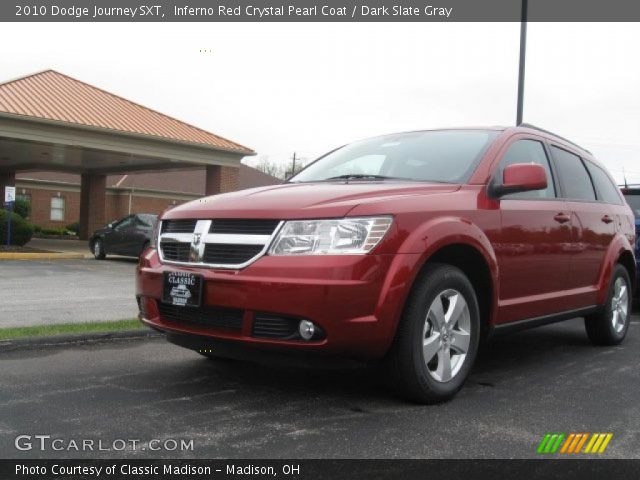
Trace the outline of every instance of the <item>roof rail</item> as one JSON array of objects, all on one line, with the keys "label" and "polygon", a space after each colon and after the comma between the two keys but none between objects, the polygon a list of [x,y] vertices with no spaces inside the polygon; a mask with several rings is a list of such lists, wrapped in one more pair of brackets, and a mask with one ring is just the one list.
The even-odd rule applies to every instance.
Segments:
[{"label": "roof rail", "polygon": [[528,123],[522,123],[517,126],[532,129],[540,131],[554,136],[580,149],[590,154],[593,154],[588,150],[586,148],[582,147],[574,142],[571,141],[566,138],[549,131]]}]

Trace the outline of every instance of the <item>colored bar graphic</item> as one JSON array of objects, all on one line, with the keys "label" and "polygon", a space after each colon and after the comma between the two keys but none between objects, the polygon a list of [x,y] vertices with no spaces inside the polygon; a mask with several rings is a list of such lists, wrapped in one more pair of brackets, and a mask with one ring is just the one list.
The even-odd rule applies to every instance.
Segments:
[{"label": "colored bar graphic", "polygon": [[557,453],[564,454],[576,454],[580,453],[587,454],[602,454],[606,449],[613,436],[612,433],[574,433],[569,434],[561,433],[549,433],[545,434],[537,448],[537,454],[553,454]]}]

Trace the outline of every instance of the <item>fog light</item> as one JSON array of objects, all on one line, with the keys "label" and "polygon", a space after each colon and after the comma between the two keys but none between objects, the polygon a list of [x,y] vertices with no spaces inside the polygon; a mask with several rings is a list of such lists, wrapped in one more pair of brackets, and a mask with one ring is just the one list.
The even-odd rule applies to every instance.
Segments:
[{"label": "fog light", "polygon": [[299,333],[301,337],[305,340],[311,340],[314,335],[316,330],[315,326],[312,321],[304,320],[299,321]]}]

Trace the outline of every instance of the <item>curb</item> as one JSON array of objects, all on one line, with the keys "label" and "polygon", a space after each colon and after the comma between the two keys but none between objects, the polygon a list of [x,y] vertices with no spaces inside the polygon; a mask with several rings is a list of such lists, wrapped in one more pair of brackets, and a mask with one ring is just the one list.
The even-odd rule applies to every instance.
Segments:
[{"label": "curb", "polygon": [[79,345],[119,341],[136,340],[159,337],[163,335],[156,331],[146,328],[140,329],[110,332],[100,332],[77,334],[22,338],[13,340],[0,340],[0,354],[13,351],[20,350],[57,347],[62,346]]},{"label": "curb", "polygon": [[85,254],[79,253],[67,253],[45,252],[37,252],[39,253],[31,252],[0,252],[0,261],[5,260],[52,260],[75,259],[82,259],[86,258]]}]

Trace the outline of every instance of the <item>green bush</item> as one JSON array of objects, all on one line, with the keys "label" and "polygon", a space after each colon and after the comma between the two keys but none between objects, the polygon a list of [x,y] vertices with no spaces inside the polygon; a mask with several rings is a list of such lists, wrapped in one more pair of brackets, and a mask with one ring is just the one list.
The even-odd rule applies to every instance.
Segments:
[{"label": "green bush", "polygon": [[67,229],[64,227],[40,227],[40,229],[39,233],[43,235],[67,235]]},{"label": "green bush", "polygon": [[[11,215],[11,244],[20,246],[24,245],[30,241],[34,232],[34,226],[19,215],[14,212]],[[8,212],[5,210],[0,210],[0,244],[6,244],[7,234],[7,224]]]},{"label": "green bush", "polygon": [[14,203],[13,207],[13,211],[24,219],[30,218],[31,213],[31,206],[30,202],[26,200],[21,198],[17,198]]},{"label": "green bush", "polygon": [[79,222],[74,222],[74,223],[67,225],[66,228],[69,231],[73,232],[77,234],[79,232],[79,228],[80,228]]}]

